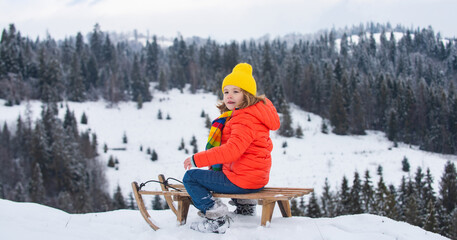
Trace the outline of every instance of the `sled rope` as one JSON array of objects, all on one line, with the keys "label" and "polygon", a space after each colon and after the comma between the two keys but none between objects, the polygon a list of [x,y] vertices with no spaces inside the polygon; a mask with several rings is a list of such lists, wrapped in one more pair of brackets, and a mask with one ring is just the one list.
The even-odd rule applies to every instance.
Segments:
[{"label": "sled rope", "polygon": [[165,185],[166,187],[171,188],[177,191],[181,192],[182,190],[171,186],[169,183],[169,180],[173,180],[182,184],[183,184],[182,181],[179,180],[175,178],[171,177],[170,177],[163,181],[163,182],[156,180],[150,180],[140,184],[139,187],[138,191],[142,189],[146,184],[153,182]]}]

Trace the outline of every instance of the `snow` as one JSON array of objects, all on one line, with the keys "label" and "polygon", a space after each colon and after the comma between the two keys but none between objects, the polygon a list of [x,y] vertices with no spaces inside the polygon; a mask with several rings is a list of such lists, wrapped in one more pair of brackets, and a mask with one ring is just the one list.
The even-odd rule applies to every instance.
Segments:
[{"label": "snow", "polygon": [[[2,240],[21,239],[73,240],[71,239],[99,240],[134,239],[138,240],[147,239],[184,239],[189,240],[196,239],[200,240],[211,239],[305,239],[328,240],[338,239],[363,240],[369,239],[376,240],[392,239],[405,240],[413,239],[420,240],[448,239],[441,236],[410,225],[406,223],[397,222],[387,218],[366,214],[328,218],[313,219],[304,217],[283,218],[274,214],[271,224],[266,227],[259,226],[260,216],[234,216],[232,224],[225,234],[200,233],[190,229],[188,225],[178,226],[173,213],[169,210],[154,211],[153,214],[161,229],[154,231],[145,222],[137,210],[123,210],[101,213],[79,214],[69,214],[59,210],[33,203],[19,203],[0,199],[0,236]],[[191,208],[189,214],[188,221],[198,221],[195,208]]]},{"label": "snow", "polygon": [[[410,225],[385,218],[366,214],[333,218],[312,219],[302,217],[282,218],[279,209],[275,209],[272,222],[268,227],[259,227],[261,207],[255,217],[234,217],[234,223],[225,235],[203,234],[190,230],[187,225],[177,227],[176,218],[171,211],[150,211],[152,218],[162,229],[156,232],[150,229],[138,211],[128,210],[86,214],[70,214],[41,205],[0,200],[0,239],[28,239],[36,237],[50,239],[149,239],[153,238],[176,239],[276,239],[284,237],[301,239],[305,235],[310,239],[446,239]],[[63,117],[67,103],[79,122],[84,111],[89,120],[87,125],[77,124],[81,131],[89,130],[97,135],[99,146],[99,160],[107,164],[110,155],[119,159],[118,170],[107,167],[106,172],[111,194],[119,184],[125,197],[131,192],[131,182],[136,181],[140,183],[157,178],[158,174],[181,179],[185,172],[182,161],[193,153],[190,141],[194,135],[200,151],[204,149],[208,132],[205,126],[205,118],[200,117],[202,110],[212,119],[218,116],[217,97],[209,93],[190,94],[188,90],[181,91],[175,89],[165,93],[153,90],[153,100],[144,104],[139,110],[134,102],[123,102],[113,106],[104,101],[83,103],[65,102],[59,113]],[[424,172],[429,168],[435,180],[435,193],[447,160],[457,162],[457,156],[424,152],[413,146],[401,143],[395,149],[382,132],[370,131],[364,136],[340,136],[320,133],[322,118],[292,106],[291,111],[294,129],[300,124],[304,134],[302,139],[281,137],[275,131],[271,135],[274,145],[272,166],[269,187],[281,186],[313,188],[319,196],[327,177],[332,191],[340,187],[342,177],[346,176],[351,184],[355,170],[362,176],[365,170],[369,170],[374,184],[379,180],[375,170],[382,164],[385,182],[398,187],[402,176],[414,175],[417,167],[422,167]],[[25,120],[28,111],[32,119],[38,119],[41,111],[41,102],[34,101],[11,107],[4,106],[5,101],[0,99],[0,124],[6,123],[13,132],[19,115]],[[412,173],[402,173],[401,162],[405,156],[409,160]],[[146,152],[148,148],[157,152],[159,161],[152,162]],[[198,219],[195,207],[190,207],[188,223]],[[160,192],[160,185],[151,182],[145,189]],[[182,138],[189,153],[178,150]],[[152,197],[145,199],[147,207],[151,207]],[[129,142],[124,144],[121,139],[125,133]],[[160,109],[164,119],[156,119]],[[103,152],[105,142],[110,150]],[[126,148],[125,152],[111,148]],[[283,148],[283,142],[287,142],[287,147]],[[165,120],[168,114],[172,120]]]}]

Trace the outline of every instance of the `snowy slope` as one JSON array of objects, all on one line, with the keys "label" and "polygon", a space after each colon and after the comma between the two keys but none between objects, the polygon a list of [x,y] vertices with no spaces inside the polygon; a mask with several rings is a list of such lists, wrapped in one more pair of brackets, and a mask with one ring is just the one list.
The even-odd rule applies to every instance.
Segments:
[{"label": "snowy slope", "polygon": [[[326,218],[316,219],[301,217],[283,218],[279,216],[274,216],[271,225],[266,228],[259,226],[260,216],[244,217],[235,217],[231,229],[230,227],[224,235],[200,233],[192,230],[186,225],[182,226],[176,226],[176,219],[171,211],[154,211],[153,218],[162,228],[157,231],[152,230],[141,217],[139,211],[127,210],[120,210],[111,212],[84,214],[68,214],[59,210],[32,203],[18,203],[0,199],[0,238],[4,240],[23,239],[70,240],[82,239],[87,240],[101,240],[105,239],[114,240],[123,240],[130,239],[141,240],[160,239],[164,240],[171,239],[201,240],[210,239],[235,239],[239,240],[250,239],[275,239],[346,240],[382,240],[386,239],[409,240],[433,240],[448,239],[402,222],[397,222],[384,217],[365,214],[353,216],[346,216],[330,219]],[[190,210],[189,222],[197,219],[195,208]]]},{"label": "snowy slope", "polygon": [[[213,119],[219,115],[216,107],[217,97],[208,93],[191,94],[185,91],[172,90],[168,93],[153,91],[154,100],[144,104],[142,109],[137,109],[135,103],[120,103],[113,108],[103,101],[84,103],[68,103],[70,110],[74,111],[78,122],[84,111],[88,118],[88,125],[78,125],[81,131],[89,129],[97,135],[99,146],[100,160],[106,163],[111,155],[119,159],[118,171],[108,167],[106,173],[109,183],[109,190],[112,194],[119,184],[125,197],[129,195],[132,181],[142,182],[156,178],[161,173],[168,177],[182,178],[185,172],[182,162],[191,154],[192,148],[189,143],[193,135],[197,138],[198,150],[204,150],[208,131],[205,127],[205,119],[200,117],[202,109]],[[342,179],[345,175],[351,184],[355,170],[362,175],[365,170],[370,170],[373,184],[377,182],[376,169],[381,164],[384,170],[384,179],[387,184],[399,185],[402,176],[408,174],[401,171],[401,162],[404,157],[408,158],[413,174],[418,166],[422,167],[424,172],[429,167],[435,180],[435,193],[447,160],[457,162],[457,156],[431,153],[418,150],[415,146],[400,144],[398,148],[392,148],[392,143],[387,140],[383,133],[371,131],[365,136],[339,136],[332,134],[321,134],[320,129],[322,120],[319,116],[302,111],[292,105],[293,126],[301,126],[305,135],[302,139],[281,137],[276,132],[271,135],[275,146],[272,154],[273,162],[269,186],[313,187],[319,195],[327,177],[333,191],[339,188]],[[3,230],[20,229],[27,225],[32,226],[25,231],[18,231],[22,234],[41,233],[39,229],[48,229],[41,234],[62,237],[66,231],[72,231],[69,237],[86,239],[90,236],[91,228],[101,227],[93,231],[95,236],[111,233],[113,238],[127,239],[129,234],[146,238],[152,235],[179,240],[190,234],[186,227],[176,228],[171,211],[158,211],[152,214],[165,230],[153,234],[137,211],[117,211],[109,213],[77,215],[71,215],[55,210],[32,204],[18,204],[0,200],[0,237]],[[314,239],[334,239],[338,236],[351,235],[346,239],[366,239],[364,233],[374,239],[422,239],[408,234],[430,234],[411,226],[375,216],[363,215],[359,216],[312,220],[307,218],[274,219],[270,229],[258,228],[259,219],[247,219],[247,227],[237,221],[225,239],[243,235],[243,239],[276,236],[288,233],[300,235],[310,231]],[[18,106],[4,107],[4,101],[0,99],[0,125],[6,122],[12,132],[19,114],[24,119],[28,109],[33,120],[40,116],[41,102],[33,101]],[[158,161],[152,162],[146,152],[148,147],[156,151],[158,155]],[[17,221],[6,220],[12,216],[2,214],[5,210],[11,208],[17,214]],[[184,140],[189,154],[177,150],[182,138]],[[76,225],[74,230],[63,226],[69,220]],[[319,227],[326,235],[322,238],[318,233],[315,223],[321,223]],[[190,221],[196,216],[193,207],[188,217]],[[152,190],[161,188],[156,184],[150,184],[147,188]],[[127,144],[121,143],[124,132],[129,140]],[[105,142],[110,150],[106,153],[102,152]],[[156,118],[160,109],[163,116],[162,121]],[[60,116],[64,115],[66,109],[61,107]],[[127,148],[124,152],[111,148]],[[90,233],[80,237],[80,231]],[[402,229],[400,233],[395,232],[397,228]],[[56,224],[62,228],[53,229]],[[164,119],[170,114],[171,120]],[[287,148],[281,147],[287,142]],[[196,238],[201,235],[189,235]],[[22,208],[32,209],[22,211]]]},{"label": "snowy slope", "polygon": [[[118,158],[120,163],[117,170],[108,167],[107,174],[112,192],[120,185],[124,195],[129,194],[132,181],[143,182],[150,179],[157,179],[157,175],[163,173],[167,177],[182,178],[185,172],[182,162],[193,152],[189,143],[193,136],[197,138],[198,150],[204,150],[208,132],[205,126],[205,119],[200,117],[202,109],[213,119],[219,115],[216,107],[217,97],[209,93],[191,94],[173,90],[168,93],[154,92],[154,101],[143,104],[143,109],[138,110],[134,102],[120,103],[113,108],[103,101],[84,103],[68,103],[70,110],[74,112],[78,122],[84,111],[88,118],[88,125],[78,124],[81,131],[89,128],[97,134],[99,146],[100,160],[107,163],[110,156]],[[403,175],[401,162],[404,157],[408,158],[413,175],[419,165],[424,171],[429,167],[435,180],[435,191],[438,191],[438,183],[444,169],[444,164],[449,160],[456,162],[457,156],[432,153],[417,150],[417,147],[399,143],[399,148],[393,148],[393,143],[388,141],[383,133],[369,130],[366,136],[339,136],[332,134],[321,134],[320,129],[322,120],[319,116],[299,110],[297,107],[292,106],[293,127],[301,126],[305,135],[302,139],[281,137],[274,131],[271,136],[275,146],[272,153],[273,161],[269,186],[283,186],[314,187],[317,193],[321,191],[326,177],[334,191],[339,186],[344,175],[351,182],[355,171],[359,172],[362,177],[365,170],[369,170],[375,184],[377,180],[376,169],[381,164],[384,170],[384,181],[398,186]],[[11,107],[3,106],[4,101],[0,99],[0,124],[6,121],[10,129],[14,127],[19,113],[24,120],[27,104]],[[33,118],[39,117],[41,110],[41,102],[33,101],[28,104]],[[157,152],[159,161],[152,162],[146,152],[148,147]],[[188,154],[178,150],[181,140],[184,139]],[[124,132],[129,140],[127,144],[121,143]],[[110,150],[106,153],[102,152],[105,142]],[[156,119],[160,109],[163,116],[162,120]],[[126,148],[126,151],[111,150],[111,148]],[[60,109],[60,114],[63,118],[65,107]],[[282,147],[284,142],[287,142],[287,148]],[[172,120],[165,119],[168,114]],[[151,185],[151,189],[160,187]],[[143,145],[143,151],[139,150]]]}]

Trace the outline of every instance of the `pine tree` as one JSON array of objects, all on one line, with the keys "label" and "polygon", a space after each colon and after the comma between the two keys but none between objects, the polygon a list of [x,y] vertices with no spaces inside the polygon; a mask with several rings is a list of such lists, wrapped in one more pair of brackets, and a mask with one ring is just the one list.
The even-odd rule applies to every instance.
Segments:
[{"label": "pine tree", "polygon": [[305,204],[304,197],[300,197],[300,201],[298,207],[299,209],[302,214],[302,216],[304,216],[307,209]]},{"label": "pine tree", "polygon": [[420,214],[415,194],[413,194],[407,199],[405,213],[405,221],[411,224],[416,226],[420,226],[421,224]]},{"label": "pine tree", "polygon": [[32,202],[40,203],[44,203],[45,197],[46,199],[46,194],[42,175],[41,170],[38,163],[35,163],[32,174],[32,176],[29,189],[29,194]]},{"label": "pine tree", "polygon": [[168,84],[167,80],[165,76],[165,73],[162,71],[160,71],[159,78],[159,83],[157,87],[159,90],[165,92],[168,88]]},{"label": "pine tree", "polygon": [[354,172],[354,177],[353,184],[350,191],[350,202],[349,213],[352,214],[359,214],[363,212],[362,209],[361,197],[362,187],[360,178],[358,172]]},{"label": "pine tree", "polygon": [[125,209],[127,208],[124,197],[123,196],[120,186],[118,185],[115,192],[113,197],[115,209]]},{"label": "pine tree", "polygon": [[421,219],[421,224],[420,222],[419,226],[422,227],[424,222],[425,222],[425,218],[427,214],[427,206],[428,202],[426,197],[425,194],[426,187],[426,183],[424,180],[424,175],[421,167],[418,167],[415,176],[415,184],[414,182],[415,187],[415,191],[417,195],[417,201],[418,207],[420,214],[419,218]]},{"label": "pine tree", "polygon": [[21,182],[17,182],[15,186],[13,192],[12,190],[11,199],[14,201],[21,202],[25,202],[27,198],[27,195],[24,188],[22,183]]},{"label": "pine tree", "polygon": [[291,137],[295,134],[294,133],[292,126],[292,119],[288,107],[287,107],[283,109],[283,113],[281,119],[281,126],[279,130],[279,134],[282,136],[287,137]]},{"label": "pine tree", "polygon": [[351,133],[358,135],[365,135],[365,122],[363,109],[362,104],[358,90],[355,90],[353,95],[353,99],[351,109],[352,114],[351,115]]},{"label": "pine tree", "polygon": [[134,210],[138,209],[137,208],[134,197],[132,192],[130,192],[128,196],[128,209]]},{"label": "pine tree", "polygon": [[373,210],[375,214],[382,216],[386,216],[386,199],[388,194],[388,190],[384,182],[382,174],[382,170],[380,175],[376,190],[374,195]]},{"label": "pine tree", "polygon": [[291,212],[292,216],[303,216],[303,213],[299,210],[296,199],[295,198],[291,200]]},{"label": "pine tree", "polygon": [[157,161],[158,159],[158,155],[154,149],[151,154],[151,160],[153,161]]},{"label": "pine tree", "polygon": [[155,195],[152,202],[152,209],[155,210],[162,210],[164,209],[163,206],[162,200],[160,196],[161,195]]},{"label": "pine tree", "polygon": [[295,132],[295,136],[300,139],[303,138],[303,131],[300,125],[299,125],[296,130]]},{"label": "pine tree", "polygon": [[334,217],[337,215],[336,206],[336,199],[335,201],[336,196],[330,191],[330,187],[328,183],[328,179],[326,177],[321,199],[321,203],[323,216],[328,217]]},{"label": "pine tree", "polygon": [[146,47],[147,51],[146,56],[146,74],[150,80],[151,81],[156,81],[157,79],[158,74],[159,58],[159,47],[157,43],[157,37],[153,35],[153,39],[152,43],[147,42]]},{"label": "pine tree", "polygon": [[457,200],[457,174],[455,166],[452,162],[448,161],[445,166],[445,170],[442,177],[441,176],[440,187],[440,200],[446,210],[447,214],[450,214],[456,208]]},{"label": "pine tree", "polygon": [[395,141],[396,143],[397,137],[397,121],[396,112],[392,110],[390,113],[389,121],[388,126],[388,139],[391,141]]},{"label": "pine tree", "polygon": [[405,155],[402,161],[402,171],[407,172],[411,171],[410,170],[410,165],[407,158],[406,157]]},{"label": "pine tree", "polygon": [[429,201],[427,205],[427,213],[424,224],[423,228],[428,231],[435,232],[439,231],[438,230],[438,226],[436,214],[435,207],[434,203],[431,201]]},{"label": "pine tree", "polygon": [[328,134],[328,125],[326,121],[324,120],[323,119],[321,126],[321,132],[325,134]]},{"label": "pine tree", "polygon": [[80,61],[78,54],[75,53],[73,56],[69,77],[69,85],[67,89],[67,95],[69,100],[72,101],[81,102],[85,100],[86,99],[85,94],[85,89],[84,82],[81,70]]},{"label": "pine tree", "polygon": [[337,83],[333,85],[332,90],[330,112],[330,121],[333,126],[334,126],[333,133],[340,135],[346,135],[348,131],[349,126],[348,125],[348,120],[346,111],[344,107],[344,102],[341,87],[341,86]]},{"label": "pine tree", "polygon": [[433,187],[433,183],[434,181],[429,168],[428,167],[425,176],[425,185],[423,191],[423,199],[426,204],[427,202],[427,207],[430,201],[431,203],[432,201],[433,206],[435,205],[436,201],[435,193]]},{"label": "pine tree", "polygon": [[151,95],[149,91],[149,83],[142,75],[142,73],[140,69],[140,63],[136,54],[134,57],[133,64],[131,72],[132,90],[132,98],[134,101],[138,101],[140,96],[142,101],[147,102],[151,100]]},{"label": "pine tree", "polygon": [[128,139],[126,133],[124,132],[122,140],[123,143],[126,144],[128,143]]},{"label": "pine tree", "polygon": [[111,154],[109,158],[108,165],[106,166],[114,168],[115,166],[114,158]]},{"label": "pine tree", "polygon": [[70,213],[74,211],[74,207],[73,202],[71,195],[68,192],[64,191],[60,191],[57,197],[57,202],[58,208]]},{"label": "pine tree", "polygon": [[351,204],[350,191],[347,178],[344,176],[342,180],[341,188],[339,192],[338,193],[339,200],[338,201],[338,206],[337,211],[338,215],[345,215],[350,213],[349,210]]},{"label": "pine tree", "polygon": [[395,220],[399,220],[400,218],[400,214],[398,209],[398,205],[396,199],[396,191],[394,186],[390,184],[389,189],[389,190],[386,197],[386,204],[385,208],[386,216],[390,218]]},{"label": "pine tree", "polygon": [[365,171],[364,182],[362,188],[361,201],[362,199],[362,208],[363,212],[368,213],[372,213],[372,207],[374,199],[374,194],[373,187],[371,182],[371,178],[368,170]]},{"label": "pine tree", "polygon": [[88,123],[88,119],[84,111],[83,114],[82,114],[80,123],[86,125]]},{"label": "pine tree", "polygon": [[178,149],[178,150],[182,150],[185,149],[185,145],[184,140],[182,137],[180,145]]},{"label": "pine tree", "polygon": [[206,115],[205,120],[205,127],[209,129],[211,128],[211,125],[212,123],[208,115]]},{"label": "pine tree", "polygon": [[451,219],[450,221],[451,223],[449,231],[449,237],[452,239],[457,239],[457,209],[454,209],[454,210],[451,215]]},{"label": "pine tree", "polygon": [[322,215],[318,201],[316,197],[315,192],[312,192],[310,197],[309,202],[307,209],[307,213],[306,216],[313,218],[317,218],[322,217]]}]

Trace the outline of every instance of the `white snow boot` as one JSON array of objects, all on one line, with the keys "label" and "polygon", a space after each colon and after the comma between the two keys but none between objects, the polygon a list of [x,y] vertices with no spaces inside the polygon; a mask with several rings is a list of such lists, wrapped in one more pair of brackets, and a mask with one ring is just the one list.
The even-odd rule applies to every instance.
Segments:
[{"label": "white snow boot", "polygon": [[204,217],[204,220],[202,221],[193,222],[190,227],[191,229],[202,232],[209,233],[221,233],[219,234],[225,233],[227,229],[230,225],[230,218],[226,215],[228,214],[228,210],[227,206],[218,199],[214,199],[215,203],[211,208],[207,210],[204,215],[200,210],[198,213],[199,216]]},{"label": "white snow boot", "polygon": [[216,219],[205,218],[203,221],[195,222],[191,224],[190,228],[197,231],[205,233],[217,233],[222,234],[226,232],[226,231],[230,226],[230,218],[227,216],[223,216]]}]

